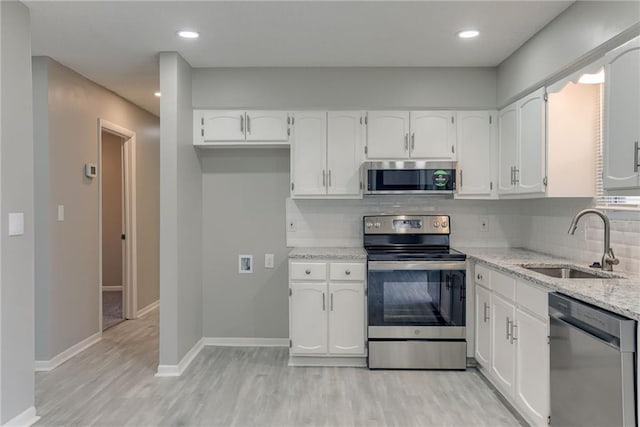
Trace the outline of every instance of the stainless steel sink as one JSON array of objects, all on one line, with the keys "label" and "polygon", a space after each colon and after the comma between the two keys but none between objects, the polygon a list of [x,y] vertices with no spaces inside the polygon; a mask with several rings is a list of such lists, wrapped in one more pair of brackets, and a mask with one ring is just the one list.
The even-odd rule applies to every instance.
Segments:
[{"label": "stainless steel sink", "polygon": [[555,266],[533,265],[522,265],[522,267],[528,270],[543,274],[550,277],[568,279],[609,279],[619,278],[621,277],[610,273],[605,273],[597,271],[586,271],[574,268],[570,266]]}]

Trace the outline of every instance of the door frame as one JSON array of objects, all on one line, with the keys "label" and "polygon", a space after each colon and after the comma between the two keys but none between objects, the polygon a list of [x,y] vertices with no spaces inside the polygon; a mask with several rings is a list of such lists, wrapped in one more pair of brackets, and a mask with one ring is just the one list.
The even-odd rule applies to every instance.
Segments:
[{"label": "door frame", "polygon": [[125,319],[135,319],[137,315],[137,242],[136,171],[136,133],[112,122],[99,118],[98,123],[98,193],[99,219],[98,223],[99,243],[99,281],[98,285],[99,297],[99,329],[102,333],[102,282],[103,278],[102,259],[102,244],[103,240],[102,229],[102,133],[104,131],[123,138],[122,152],[123,156],[123,221],[125,238],[123,248],[123,302],[123,314]]}]

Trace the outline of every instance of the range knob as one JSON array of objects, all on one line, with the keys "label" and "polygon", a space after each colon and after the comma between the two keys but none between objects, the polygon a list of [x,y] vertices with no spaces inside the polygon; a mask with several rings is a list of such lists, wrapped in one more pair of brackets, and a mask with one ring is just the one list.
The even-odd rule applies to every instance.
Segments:
[{"label": "range knob", "polygon": [[439,222],[435,221],[433,223],[433,227],[435,228],[439,227],[440,223],[439,225]]},{"label": "range knob", "polygon": [[368,230],[369,229],[373,226],[373,223],[371,222],[366,222],[366,226]]},{"label": "range knob", "polygon": [[375,228],[379,229],[381,227],[381,223],[377,222],[375,224]]},{"label": "range knob", "polygon": [[448,225],[449,224],[445,221],[444,220],[441,224],[442,229],[443,228],[446,228]]}]

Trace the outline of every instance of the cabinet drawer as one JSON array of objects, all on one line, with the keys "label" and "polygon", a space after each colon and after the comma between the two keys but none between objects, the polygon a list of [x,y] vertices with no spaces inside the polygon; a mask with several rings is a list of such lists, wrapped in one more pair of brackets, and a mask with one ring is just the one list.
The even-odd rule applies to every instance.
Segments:
[{"label": "cabinet drawer", "polygon": [[359,281],[363,281],[365,276],[365,267],[363,263],[330,263],[330,280],[335,281],[355,280]]},{"label": "cabinet drawer", "polygon": [[499,294],[507,298],[512,301],[515,301],[516,284],[516,280],[510,276],[494,271],[491,274],[491,287],[494,292]]},{"label": "cabinet drawer", "polygon": [[491,290],[491,270],[484,266],[477,264],[475,266],[475,282]]},{"label": "cabinet drawer", "polygon": [[521,306],[544,319],[548,318],[548,291],[534,285],[518,280],[516,290],[516,302]]},{"label": "cabinet drawer", "polygon": [[326,263],[322,262],[291,262],[290,269],[290,278],[293,280],[326,280]]}]

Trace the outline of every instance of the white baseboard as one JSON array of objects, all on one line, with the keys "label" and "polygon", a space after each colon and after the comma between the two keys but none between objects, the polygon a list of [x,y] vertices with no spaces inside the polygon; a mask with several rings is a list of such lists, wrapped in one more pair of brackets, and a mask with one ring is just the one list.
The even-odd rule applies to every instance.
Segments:
[{"label": "white baseboard", "polygon": [[36,410],[34,405],[23,412],[2,425],[2,427],[28,427],[36,423],[40,418],[40,417],[36,415]]},{"label": "white baseboard", "polygon": [[362,356],[354,357],[331,357],[297,356],[290,356],[288,366],[293,367],[348,367],[367,368],[367,358]]},{"label": "white baseboard", "polygon": [[204,346],[204,338],[201,338],[185,355],[180,362],[176,365],[159,365],[157,370],[156,377],[171,377],[180,376],[187,368],[190,364],[200,352]]},{"label": "white baseboard", "polygon": [[289,338],[265,338],[243,337],[206,337],[203,338],[205,346],[221,346],[244,347],[288,347],[289,343]]},{"label": "white baseboard", "polygon": [[123,286],[119,285],[120,286],[102,286],[102,290],[105,291],[121,291],[123,290]]},{"label": "white baseboard", "polygon": [[102,333],[99,332],[91,336],[76,344],[49,360],[35,360],[35,372],[46,371],[50,371],[84,350],[98,342],[102,339]]},{"label": "white baseboard", "polygon": [[161,301],[157,300],[156,301],[137,311],[136,317],[142,317],[148,314],[152,311],[159,307],[160,302]]}]

